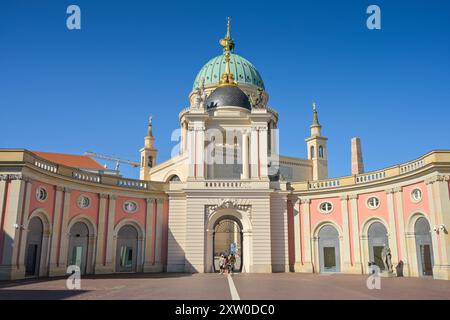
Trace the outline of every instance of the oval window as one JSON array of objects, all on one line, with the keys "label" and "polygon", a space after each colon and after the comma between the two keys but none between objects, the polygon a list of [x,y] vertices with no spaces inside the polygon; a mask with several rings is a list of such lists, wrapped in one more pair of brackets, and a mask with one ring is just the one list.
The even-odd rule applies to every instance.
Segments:
[{"label": "oval window", "polygon": [[90,198],[84,195],[82,195],[78,197],[77,202],[78,207],[82,209],[85,209],[89,207],[91,203]]},{"label": "oval window", "polygon": [[48,195],[46,189],[42,187],[38,187],[36,191],[36,199],[41,202],[44,202],[46,200]]},{"label": "oval window", "polygon": [[413,202],[417,202],[421,201],[422,197],[422,191],[420,189],[416,188],[411,191],[411,199]]},{"label": "oval window", "polygon": [[332,203],[328,202],[321,202],[319,206],[319,211],[322,213],[326,214],[330,213],[333,209],[333,207]]},{"label": "oval window", "polygon": [[137,211],[138,207],[137,203],[132,201],[125,201],[123,205],[123,211],[127,213],[133,213]]},{"label": "oval window", "polygon": [[366,203],[368,208],[373,210],[378,208],[380,204],[380,200],[376,197],[371,197],[367,199],[367,203]]}]

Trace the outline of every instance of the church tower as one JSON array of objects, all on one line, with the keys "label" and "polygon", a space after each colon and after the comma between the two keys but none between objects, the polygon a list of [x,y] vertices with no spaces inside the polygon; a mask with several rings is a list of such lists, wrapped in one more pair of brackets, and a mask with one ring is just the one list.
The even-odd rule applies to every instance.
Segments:
[{"label": "church tower", "polygon": [[152,118],[150,115],[148,126],[148,132],[145,138],[144,147],[140,151],[141,158],[140,165],[140,180],[150,180],[150,169],[156,165],[156,161],[157,151],[154,147],[154,138],[152,132]]},{"label": "church tower", "polygon": [[311,134],[309,138],[305,139],[307,144],[308,160],[311,160],[313,164],[312,175],[312,179],[315,180],[326,179],[328,176],[327,148],[326,144],[328,139],[321,135],[321,126],[318,119],[318,115],[315,102],[313,102],[313,121],[310,130]]}]

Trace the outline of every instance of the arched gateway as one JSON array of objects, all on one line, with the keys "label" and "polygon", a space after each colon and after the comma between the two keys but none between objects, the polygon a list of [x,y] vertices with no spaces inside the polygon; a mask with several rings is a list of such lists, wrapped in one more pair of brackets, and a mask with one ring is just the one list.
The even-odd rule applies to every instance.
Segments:
[{"label": "arched gateway", "polygon": [[228,257],[233,256],[236,258],[233,272],[242,272],[243,260],[242,241],[243,239],[242,226],[239,220],[236,219],[232,216],[225,216],[216,222],[213,234],[213,267],[215,272],[220,272],[219,260],[221,255]]},{"label": "arched gateway", "polygon": [[242,272],[251,272],[252,259],[251,250],[251,241],[250,237],[251,231],[251,224],[246,212],[235,208],[219,208],[211,213],[208,217],[206,225],[207,240],[205,266],[205,272],[215,272],[219,271],[219,267],[218,260],[221,254],[228,254],[235,253],[237,257],[235,267],[235,271]]}]

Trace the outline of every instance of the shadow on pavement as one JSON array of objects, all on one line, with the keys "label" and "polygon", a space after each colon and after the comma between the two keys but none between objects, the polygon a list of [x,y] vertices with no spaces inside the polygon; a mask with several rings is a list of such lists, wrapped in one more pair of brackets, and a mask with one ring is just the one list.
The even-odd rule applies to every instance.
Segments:
[{"label": "shadow on pavement", "polygon": [[[193,275],[193,273],[117,273],[113,274],[91,275],[82,275],[81,279],[95,280],[96,279],[118,279],[116,280],[125,279],[164,279],[184,277],[189,277]],[[68,276],[33,278],[22,279],[14,280],[0,281],[0,289],[5,288],[18,286],[23,285],[35,284],[42,283],[48,283],[54,281],[66,280]]]},{"label": "shadow on pavement", "polygon": [[57,300],[70,298],[79,295],[83,294],[89,291],[84,290],[27,290],[17,289],[19,290],[11,289],[6,290],[0,290],[0,300]]}]

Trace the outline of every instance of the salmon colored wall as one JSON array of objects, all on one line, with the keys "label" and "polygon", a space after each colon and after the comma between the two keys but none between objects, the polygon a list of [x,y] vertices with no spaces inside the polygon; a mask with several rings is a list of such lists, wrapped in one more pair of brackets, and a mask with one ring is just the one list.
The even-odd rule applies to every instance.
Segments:
[{"label": "salmon colored wall", "polygon": [[[380,217],[388,224],[389,218],[387,201],[387,195],[385,191],[380,191],[378,192],[373,192],[369,193],[359,194],[358,199],[358,210],[359,224],[360,228],[363,228],[363,224],[368,218],[373,216]],[[370,209],[366,206],[367,200],[371,197],[377,197],[381,203],[377,209]],[[385,225],[386,229],[389,230],[389,226]]]},{"label": "salmon colored wall", "polygon": [[[406,186],[403,189],[403,210],[405,225],[405,227],[408,227],[409,217],[410,219],[411,215],[419,211],[423,213],[428,217],[429,207],[429,202],[426,184],[423,182],[418,183]],[[411,191],[416,188],[421,189],[422,193],[422,200],[415,204],[411,199]]]},{"label": "salmon colored wall", "polygon": [[[70,197],[69,221],[74,217],[80,215],[86,215],[92,218],[93,222],[97,225],[99,205],[99,194],[90,192],[83,192],[76,190],[72,190]],[[83,194],[90,198],[91,202],[90,206],[86,209],[82,209],[78,207],[77,202],[78,197]]]},{"label": "salmon colored wall", "polygon": [[[312,199],[310,205],[311,219],[311,227],[313,228],[321,221],[330,221],[328,220],[334,221],[337,225],[342,226],[342,219],[340,199],[336,197],[332,198]],[[333,208],[332,212],[328,214],[324,214],[320,212],[318,208],[320,203],[327,202],[332,203]],[[317,230],[311,230],[312,233]],[[336,231],[340,232],[339,230]]]},{"label": "salmon colored wall", "polygon": [[[127,197],[117,197],[116,203],[115,226],[120,221],[124,219],[133,219],[139,222],[141,226],[145,228],[145,220],[146,204],[146,200],[137,198]],[[123,209],[123,203],[128,200],[138,203],[138,210],[134,213],[126,213]]]},{"label": "salmon colored wall", "polygon": [[[30,205],[28,216],[36,209],[40,208],[46,211],[49,215],[50,219],[54,218],[53,217],[55,194],[56,194],[54,186],[49,184],[43,183],[36,180],[31,182]],[[47,192],[47,199],[43,202],[38,201],[36,197],[36,192],[39,187],[45,188]]]}]

